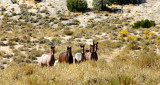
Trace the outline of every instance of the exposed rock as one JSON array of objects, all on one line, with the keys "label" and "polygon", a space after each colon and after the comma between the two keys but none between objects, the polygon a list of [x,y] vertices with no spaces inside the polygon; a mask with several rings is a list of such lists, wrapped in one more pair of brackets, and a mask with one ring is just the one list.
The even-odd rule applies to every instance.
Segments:
[{"label": "exposed rock", "polygon": [[8,4],[12,4],[12,1],[10,0],[0,0],[0,4],[4,4],[2,5]]}]

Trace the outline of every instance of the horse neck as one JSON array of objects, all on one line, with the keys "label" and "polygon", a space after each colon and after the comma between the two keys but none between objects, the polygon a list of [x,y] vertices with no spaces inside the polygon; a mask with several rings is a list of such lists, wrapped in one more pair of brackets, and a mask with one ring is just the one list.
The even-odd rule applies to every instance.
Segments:
[{"label": "horse neck", "polygon": [[97,45],[97,43],[94,47],[94,52],[97,52],[97,47],[98,49]]},{"label": "horse neck", "polygon": [[71,52],[67,52],[68,57],[69,56],[72,56],[72,53]]},{"label": "horse neck", "polygon": [[54,50],[52,48],[51,52],[51,56],[54,56]]},{"label": "horse neck", "polygon": [[85,48],[81,49],[81,53],[84,54],[85,52],[84,53],[84,49]]},{"label": "horse neck", "polygon": [[94,52],[97,52],[97,48],[96,49],[95,47]]},{"label": "horse neck", "polygon": [[90,53],[94,53],[95,52],[94,49],[90,49]]}]

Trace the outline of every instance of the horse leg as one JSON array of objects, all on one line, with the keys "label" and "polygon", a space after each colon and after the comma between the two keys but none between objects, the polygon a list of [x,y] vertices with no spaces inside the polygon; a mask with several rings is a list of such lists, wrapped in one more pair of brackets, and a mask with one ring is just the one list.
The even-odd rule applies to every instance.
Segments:
[{"label": "horse leg", "polygon": [[77,60],[75,58],[75,63],[77,63]]},{"label": "horse leg", "polygon": [[44,64],[40,63],[40,64],[43,69],[44,65]]},{"label": "horse leg", "polygon": [[48,67],[50,67],[49,61],[47,64]]},{"label": "horse leg", "polygon": [[81,63],[83,61],[78,61],[78,63]]}]

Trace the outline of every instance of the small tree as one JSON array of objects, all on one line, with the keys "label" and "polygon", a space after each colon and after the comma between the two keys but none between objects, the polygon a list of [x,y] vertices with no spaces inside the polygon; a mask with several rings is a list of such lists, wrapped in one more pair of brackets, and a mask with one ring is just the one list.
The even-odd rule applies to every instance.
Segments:
[{"label": "small tree", "polygon": [[87,10],[87,4],[86,0],[67,0],[67,6],[68,10],[69,10],[73,12],[77,12],[78,10],[78,12],[82,12],[86,10]]},{"label": "small tree", "polygon": [[118,4],[122,5],[127,4],[136,4],[144,2],[146,0],[93,0],[93,4],[92,2],[93,6],[93,9],[96,10],[104,10],[106,6],[107,3],[109,5],[114,4]]},{"label": "small tree", "polygon": [[104,1],[106,0],[93,0],[93,4],[92,2],[93,8],[95,10],[103,10],[105,6],[106,3]]},{"label": "small tree", "polygon": [[95,10],[105,10],[106,8],[106,4],[111,5],[112,3],[112,1],[108,0],[93,0],[93,4],[92,2],[93,8]]}]

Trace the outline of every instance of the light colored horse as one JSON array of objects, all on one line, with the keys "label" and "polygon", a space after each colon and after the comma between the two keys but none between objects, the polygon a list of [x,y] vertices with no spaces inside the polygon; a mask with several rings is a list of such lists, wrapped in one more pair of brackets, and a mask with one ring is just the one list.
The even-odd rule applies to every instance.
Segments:
[{"label": "light colored horse", "polygon": [[81,53],[76,53],[75,56],[75,63],[79,62],[77,63],[79,63],[87,59],[85,59],[84,47],[86,46],[82,45],[80,46],[81,48]]},{"label": "light colored horse", "polygon": [[54,53],[54,48],[56,47],[51,47],[51,53],[43,54],[41,57],[40,61],[40,65],[43,67],[44,66],[49,66],[47,67],[52,66],[53,66],[55,62]]}]

